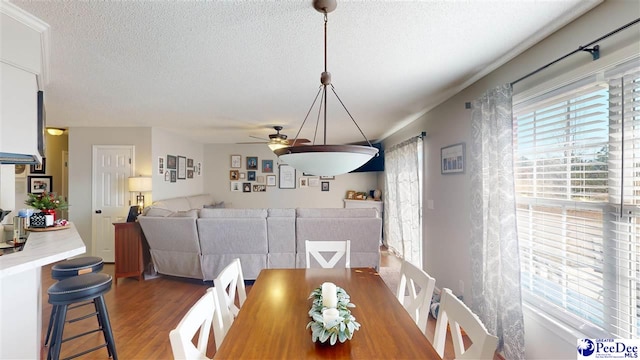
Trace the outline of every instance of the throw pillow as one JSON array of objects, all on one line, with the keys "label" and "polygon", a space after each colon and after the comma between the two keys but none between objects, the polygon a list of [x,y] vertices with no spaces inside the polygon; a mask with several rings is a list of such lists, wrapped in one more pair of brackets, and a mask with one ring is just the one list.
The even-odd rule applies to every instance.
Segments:
[{"label": "throw pillow", "polygon": [[208,205],[204,205],[203,208],[225,208],[225,204],[224,201],[223,201]]}]

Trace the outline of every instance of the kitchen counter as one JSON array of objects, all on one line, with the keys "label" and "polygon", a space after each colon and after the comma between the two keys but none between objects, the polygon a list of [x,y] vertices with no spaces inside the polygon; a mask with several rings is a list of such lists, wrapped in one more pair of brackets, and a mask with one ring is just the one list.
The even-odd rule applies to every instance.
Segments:
[{"label": "kitchen counter", "polygon": [[44,232],[30,232],[26,243],[22,251],[0,256],[0,359],[40,359],[42,319],[42,287],[41,278],[42,266],[63,260],[86,252],[86,248],[74,225],[70,224],[68,229]]}]

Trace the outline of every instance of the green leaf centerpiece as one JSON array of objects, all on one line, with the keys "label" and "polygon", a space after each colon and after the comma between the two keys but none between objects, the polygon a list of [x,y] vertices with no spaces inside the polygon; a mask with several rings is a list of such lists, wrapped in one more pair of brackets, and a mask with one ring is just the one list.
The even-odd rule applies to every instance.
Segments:
[{"label": "green leaf centerpiece", "polygon": [[318,287],[310,294],[309,299],[313,299],[312,306],[308,313],[312,320],[307,324],[306,329],[311,328],[312,332],[312,341],[324,343],[328,340],[331,345],[335,345],[338,340],[341,343],[351,339],[355,331],[359,329],[360,325],[351,314],[350,308],[355,308],[354,304],[350,302],[350,297],[344,289],[336,286],[336,293],[337,297],[336,308],[328,307],[323,304],[323,296],[322,287]]}]

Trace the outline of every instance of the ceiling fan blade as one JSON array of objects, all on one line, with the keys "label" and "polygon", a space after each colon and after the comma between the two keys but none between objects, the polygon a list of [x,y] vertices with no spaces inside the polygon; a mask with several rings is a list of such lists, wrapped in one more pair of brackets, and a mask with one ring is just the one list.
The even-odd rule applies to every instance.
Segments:
[{"label": "ceiling fan blade", "polygon": [[262,141],[260,142],[238,142],[235,144],[268,144],[268,142]]},{"label": "ceiling fan blade", "polygon": [[296,140],[288,140],[288,145],[291,146],[295,146],[310,142],[310,140],[306,139],[300,138]]},{"label": "ceiling fan blade", "polygon": [[257,139],[265,141],[267,141],[268,143],[269,139],[259,137],[250,135],[248,136],[255,139]]}]

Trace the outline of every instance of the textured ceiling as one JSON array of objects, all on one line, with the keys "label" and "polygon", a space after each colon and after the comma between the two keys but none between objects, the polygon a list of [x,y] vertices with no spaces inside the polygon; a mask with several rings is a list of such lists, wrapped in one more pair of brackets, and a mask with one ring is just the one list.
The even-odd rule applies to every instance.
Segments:
[{"label": "textured ceiling", "polygon": [[[264,137],[273,132],[271,125],[284,125],[284,133],[293,137],[304,119],[319,86],[319,76],[323,69],[323,16],[312,8],[310,1],[13,1],[15,4],[51,25],[50,81],[45,87],[48,125],[63,127],[86,126],[151,126],[171,129],[204,143],[230,143],[254,140],[249,135]],[[597,4],[598,0],[434,1],[339,1],[337,9],[329,14],[328,65],[337,92],[368,138],[379,140],[494,69]],[[329,96],[328,143],[360,141],[362,137],[334,97]],[[303,129],[302,137],[312,138],[314,126],[308,123]],[[315,111],[309,122],[315,123]]]}]

